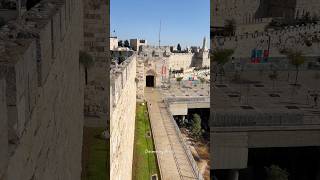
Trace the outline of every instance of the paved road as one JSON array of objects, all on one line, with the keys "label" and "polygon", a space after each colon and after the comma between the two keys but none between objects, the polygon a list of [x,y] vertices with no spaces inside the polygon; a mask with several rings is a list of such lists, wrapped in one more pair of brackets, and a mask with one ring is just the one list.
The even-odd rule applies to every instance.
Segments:
[{"label": "paved road", "polygon": [[157,155],[159,167],[161,174],[163,180],[176,180],[180,179],[184,180],[193,179],[197,179],[192,167],[191,163],[188,158],[187,154],[184,149],[183,146],[179,140],[179,137],[176,131],[167,109],[164,103],[162,102],[160,93],[155,89],[145,89],[145,96],[147,100],[149,113],[151,124]]}]

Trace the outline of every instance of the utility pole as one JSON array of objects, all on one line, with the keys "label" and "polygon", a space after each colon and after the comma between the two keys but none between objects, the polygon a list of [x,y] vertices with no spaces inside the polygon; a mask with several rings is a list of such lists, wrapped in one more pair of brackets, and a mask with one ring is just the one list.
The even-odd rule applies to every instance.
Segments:
[{"label": "utility pole", "polygon": [[159,47],[160,49],[161,37],[161,19],[160,21],[159,34]]}]

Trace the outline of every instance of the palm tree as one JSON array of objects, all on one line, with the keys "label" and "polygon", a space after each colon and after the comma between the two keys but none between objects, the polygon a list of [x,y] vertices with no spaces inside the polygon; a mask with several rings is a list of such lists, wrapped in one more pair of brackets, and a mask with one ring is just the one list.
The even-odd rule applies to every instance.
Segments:
[{"label": "palm tree", "polygon": [[282,53],[285,54],[289,60],[291,64],[295,66],[296,72],[295,82],[294,85],[297,85],[299,72],[299,69],[302,64],[304,64],[305,60],[305,56],[303,55],[301,51],[287,50]]},{"label": "palm tree", "polygon": [[224,65],[229,61],[231,56],[234,52],[234,50],[230,49],[217,49],[212,52],[212,56],[211,57],[212,61],[216,62],[217,66],[216,77],[219,73],[220,77],[220,84],[222,84],[222,76],[225,72],[224,69]]}]

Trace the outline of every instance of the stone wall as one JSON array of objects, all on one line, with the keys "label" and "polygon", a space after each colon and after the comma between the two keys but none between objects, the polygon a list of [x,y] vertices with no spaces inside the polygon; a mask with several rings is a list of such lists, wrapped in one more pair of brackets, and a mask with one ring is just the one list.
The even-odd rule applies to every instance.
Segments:
[{"label": "stone wall", "polygon": [[[34,179],[62,179],[69,180],[80,179],[81,171],[82,132],[83,124],[83,85],[81,79],[81,67],[79,63],[79,52],[83,37],[82,26],[82,2],[78,0],[69,1],[65,4],[57,0],[44,0],[22,16],[19,20],[10,22],[0,30],[0,36],[3,41],[0,46],[0,77],[6,77],[6,94],[8,122],[7,128],[9,147],[8,154],[7,179],[11,180]],[[6,114],[6,109],[0,106],[0,114]]]},{"label": "stone wall", "polygon": [[146,85],[145,78],[146,78],[145,75],[145,66],[144,59],[138,57],[137,60],[137,67],[136,78],[138,79],[137,88],[137,101],[143,101],[144,99],[144,90]]},{"label": "stone wall", "polygon": [[0,142],[1,146],[0,151],[0,179],[7,179],[6,174],[7,174],[8,158],[8,132],[7,125],[8,121],[7,117],[7,113],[3,113],[3,112],[7,112],[6,101],[6,93],[5,88],[6,88],[4,79],[0,79],[0,124]]},{"label": "stone wall", "polygon": [[287,17],[291,18],[302,17],[307,12],[309,12],[311,16],[316,15],[320,15],[319,6],[320,8],[320,2],[317,0],[283,0],[279,1],[275,0],[244,0],[246,1],[238,0],[217,0],[213,3],[211,3],[211,17],[215,17],[211,19],[211,26],[218,27],[224,26],[225,20],[230,19],[234,19],[236,22],[236,24],[242,24],[259,23],[263,18],[278,17]]},{"label": "stone wall", "polygon": [[194,53],[172,53],[170,57],[169,58],[168,63],[169,61],[169,67],[173,70],[180,70],[181,68],[186,69],[190,68],[191,65],[194,58]]},{"label": "stone wall", "polygon": [[117,67],[114,67],[111,72],[110,95],[111,98],[110,103],[111,120],[110,123],[110,132],[111,136],[110,141],[110,159],[111,165],[110,172],[110,179],[115,180],[122,180],[131,179],[132,175],[133,150],[134,142],[135,123],[136,103],[136,65],[137,59],[135,55],[133,55]]},{"label": "stone wall", "polygon": [[[154,57],[150,55],[151,49],[156,47],[144,46],[142,47],[147,48],[147,51],[144,51],[137,56],[137,77],[138,81],[137,86],[137,96],[138,100],[144,100],[144,89],[146,86],[146,76],[150,75],[155,77],[154,83],[155,87],[159,87],[164,84],[161,82],[169,82],[169,73],[170,69],[173,70],[179,70],[182,68],[185,70],[194,67],[203,67],[205,66],[210,67],[210,60],[209,51],[202,51],[195,53],[171,53],[167,56]],[[165,46],[158,51],[164,52]],[[161,54],[163,53],[158,53]]]},{"label": "stone wall", "polygon": [[84,4],[84,50],[90,54],[91,54],[94,60],[94,64],[93,67],[88,68],[87,84],[85,90],[85,113],[86,117],[85,121],[85,125],[92,126],[106,126],[109,119],[108,105],[109,99],[109,94],[108,90],[109,84],[109,56],[110,45],[109,36],[109,11],[110,5],[108,0],[83,0]]},{"label": "stone wall", "polygon": [[[289,27],[285,28],[282,30],[277,30],[269,32],[253,33],[245,35],[240,35],[232,37],[216,37],[212,42],[214,47],[219,47],[235,49],[234,57],[245,58],[251,58],[251,52],[254,48],[263,50],[267,50],[269,45],[269,35],[270,37],[270,57],[285,57],[280,52],[280,50],[285,49],[296,49],[301,50],[304,54],[308,56],[315,57],[320,56],[320,36],[318,32],[320,28],[320,25],[314,24],[310,24],[305,26]],[[308,46],[307,42],[313,43],[309,46]]]}]

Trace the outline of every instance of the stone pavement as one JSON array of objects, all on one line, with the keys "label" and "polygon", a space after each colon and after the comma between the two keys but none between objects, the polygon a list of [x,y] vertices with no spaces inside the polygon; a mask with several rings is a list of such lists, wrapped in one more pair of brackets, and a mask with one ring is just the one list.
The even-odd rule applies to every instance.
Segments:
[{"label": "stone pavement", "polygon": [[176,131],[167,109],[164,103],[162,102],[160,93],[155,89],[146,88],[145,91],[145,96],[148,104],[148,108],[150,119],[153,135],[160,173],[163,180],[176,180],[181,179],[185,180],[190,179],[197,179],[191,163],[183,146]]}]

